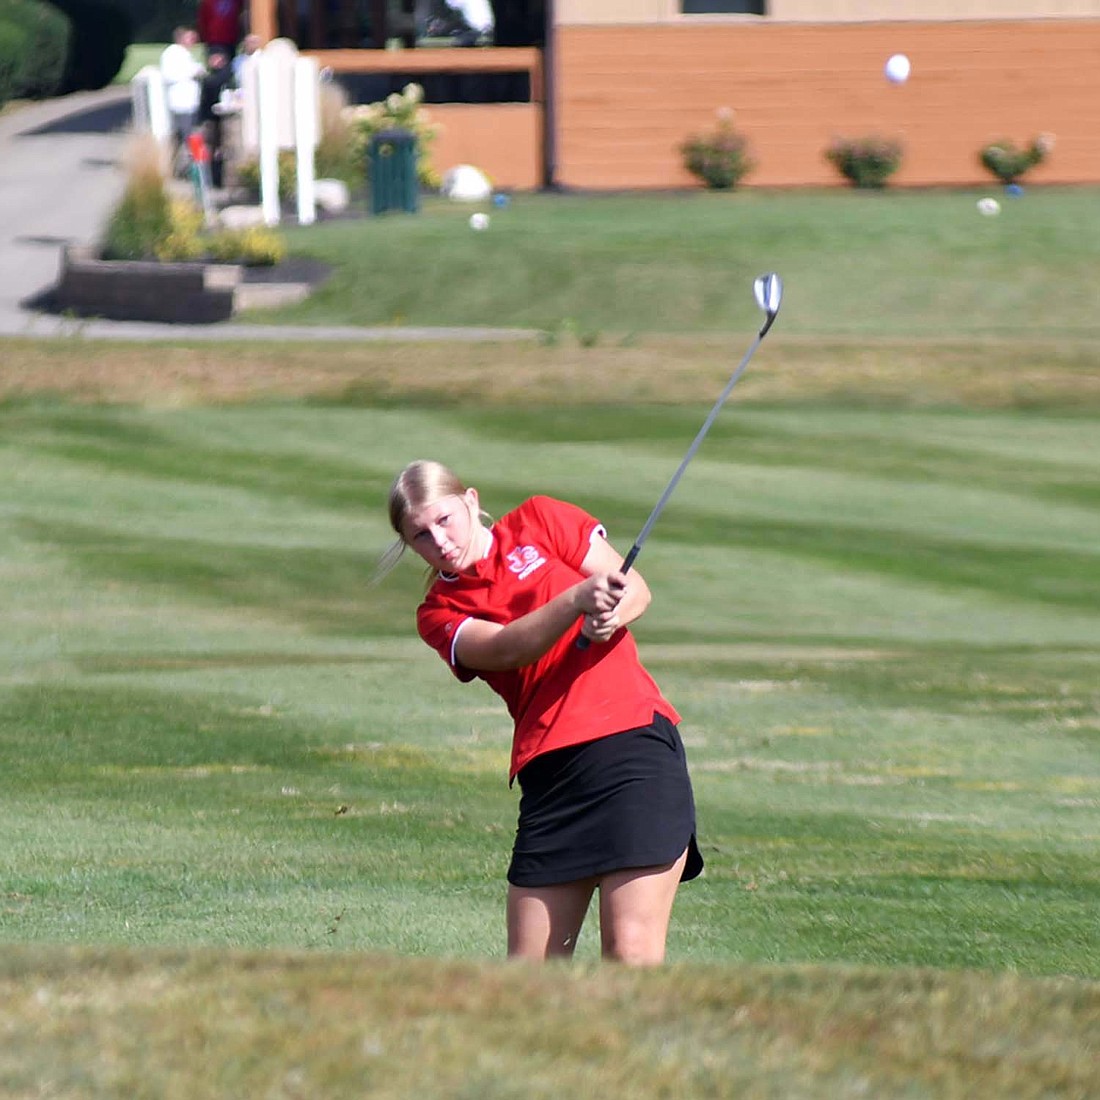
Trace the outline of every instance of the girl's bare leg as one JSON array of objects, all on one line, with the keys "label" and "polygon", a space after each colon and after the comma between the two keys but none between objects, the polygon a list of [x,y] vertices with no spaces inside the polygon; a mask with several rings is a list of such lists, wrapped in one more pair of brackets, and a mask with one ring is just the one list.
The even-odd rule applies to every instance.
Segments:
[{"label": "girl's bare leg", "polygon": [[663,962],[671,911],[687,856],[686,850],[674,863],[661,866],[630,869],[604,876],[600,882],[600,916],[602,951],[604,957],[639,966],[654,966]]},{"label": "girl's bare leg", "polygon": [[545,887],[532,888],[509,886],[507,907],[508,957],[532,960],[571,957],[596,885],[594,879]]}]

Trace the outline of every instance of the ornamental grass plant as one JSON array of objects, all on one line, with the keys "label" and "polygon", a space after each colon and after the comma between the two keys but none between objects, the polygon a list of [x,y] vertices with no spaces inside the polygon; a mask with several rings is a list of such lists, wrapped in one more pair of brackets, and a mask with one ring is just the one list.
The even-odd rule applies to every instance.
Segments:
[{"label": "ornamental grass plant", "polygon": [[205,214],[191,197],[172,194],[167,183],[164,152],[152,136],[144,135],[132,141],[126,156],[127,183],[122,198],[110,217],[101,249],[101,258],[109,260],[155,260],[163,262],[229,262],[255,266],[271,266],[285,258],[286,244],[281,234],[267,227],[253,227],[246,231],[221,230],[208,226]]},{"label": "ornamental grass plant", "polygon": [[156,258],[158,247],[173,234],[171,204],[166,185],[164,156],[156,140],[147,134],[134,139],[127,147],[124,164],[127,181],[122,197],[109,219],[102,248],[102,258],[112,260],[139,260]]}]

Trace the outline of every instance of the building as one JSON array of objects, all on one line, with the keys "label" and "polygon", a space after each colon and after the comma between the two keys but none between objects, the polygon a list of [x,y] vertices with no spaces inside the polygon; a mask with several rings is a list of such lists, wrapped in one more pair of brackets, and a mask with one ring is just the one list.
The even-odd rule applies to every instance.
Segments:
[{"label": "building", "polygon": [[[461,162],[477,163],[502,187],[529,188],[548,185],[590,189],[676,188],[696,185],[682,166],[678,145],[691,134],[712,128],[718,110],[731,109],[735,125],[749,139],[756,164],[746,186],[835,186],[839,180],[822,153],[832,138],[878,135],[900,139],[905,147],[904,165],[891,182],[898,186],[966,185],[989,182],[976,157],[982,144],[1006,138],[1022,143],[1044,132],[1056,136],[1056,152],[1028,178],[1036,183],[1100,183],[1100,0],[550,0],[544,48],[409,49],[313,48],[324,64],[341,73],[391,74],[397,80],[445,73],[521,73],[525,99],[487,103],[432,103],[432,116],[444,127],[434,151],[437,169]],[[399,17],[388,27],[385,0],[370,0],[374,42],[396,44],[408,27]],[[251,0],[252,26],[267,39],[280,32],[279,0]],[[882,76],[885,60],[900,51],[912,61],[912,79],[893,86]],[[327,0],[329,12],[363,10],[352,0]],[[316,13],[327,1],[309,0]]]}]

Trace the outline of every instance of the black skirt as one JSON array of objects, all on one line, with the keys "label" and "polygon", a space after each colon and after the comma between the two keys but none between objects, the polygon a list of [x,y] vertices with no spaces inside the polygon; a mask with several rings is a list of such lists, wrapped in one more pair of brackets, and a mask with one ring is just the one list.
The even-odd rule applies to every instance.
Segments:
[{"label": "black skirt", "polygon": [[507,881],[519,887],[538,887],[571,882],[630,868],[658,866],[675,862],[687,848],[688,858],[680,880],[686,881],[699,875],[704,865],[697,846],[694,802],[683,743],[675,724],[657,713],[650,725],[543,754],[526,765],[518,775],[521,791],[519,822]]}]

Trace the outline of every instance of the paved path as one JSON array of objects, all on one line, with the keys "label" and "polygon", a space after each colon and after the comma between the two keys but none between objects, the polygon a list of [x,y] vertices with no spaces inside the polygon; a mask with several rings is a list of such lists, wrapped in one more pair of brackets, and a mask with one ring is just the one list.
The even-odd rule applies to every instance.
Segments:
[{"label": "paved path", "polygon": [[529,330],[485,328],[339,327],[283,326],[224,322],[211,325],[178,325],[67,319],[34,310],[34,301],[56,283],[62,247],[67,243],[90,244],[101,237],[108,216],[121,195],[124,183],[123,163],[130,119],[129,88],[125,86],[75,94],[21,107],[0,116],[0,335],[63,336],[120,339],[333,341],[455,340],[476,341],[533,339],[536,334]]},{"label": "paved path", "polygon": [[32,318],[26,311],[26,304],[56,281],[62,245],[89,242],[101,234],[105,219],[121,193],[123,177],[120,168],[129,116],[129,90],[123,86],[94,93],[81,93],[17,108],[0,118],[0,332],[19,333]]}]

